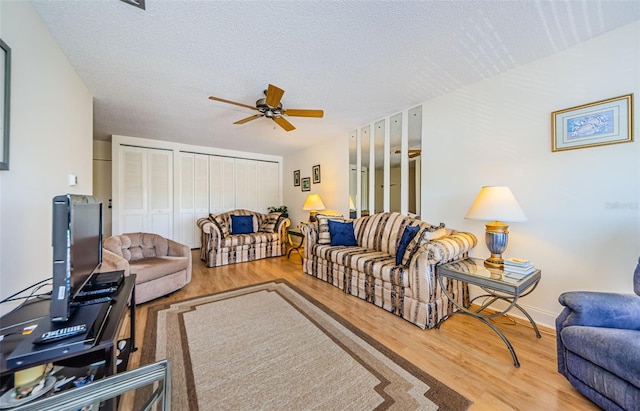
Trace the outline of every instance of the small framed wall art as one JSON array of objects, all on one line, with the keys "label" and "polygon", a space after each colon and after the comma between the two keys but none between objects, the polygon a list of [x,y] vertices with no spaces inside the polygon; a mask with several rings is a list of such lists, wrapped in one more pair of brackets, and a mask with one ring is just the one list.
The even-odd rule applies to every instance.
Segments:
[{"label": "small framed wall art", "polygon": [[633,104],[632,100],[633,94],[621,96],[561,110],[552,113],[552,152],[627,142],[633,141]]},{"label": "small framed wall art", "polygon": [[296,170],[293,172],[293,176],[294,186],[300,186],[300,170]]},{"label": "small framed wall art", "polygon": [[321,182],[320,175],[320,165],[314,165],[312,169],[313,183],[316,184],[320,183]]},{"label": "small framed wall art", "polygon": [[301,179],[301,185],[302,183],[301,191],[310,191],[310,177],[306,177]]}]

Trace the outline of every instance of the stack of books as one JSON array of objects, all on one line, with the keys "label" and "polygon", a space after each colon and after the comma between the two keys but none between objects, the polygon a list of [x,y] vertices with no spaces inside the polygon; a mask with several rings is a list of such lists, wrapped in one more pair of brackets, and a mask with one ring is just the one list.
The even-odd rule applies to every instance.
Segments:
[{"label": "stack of books", "polygon": [[520,258],[510,258],[504,260],[504,280],[518,281],[526,277],[536,271],[535,267],[529,260]]}]

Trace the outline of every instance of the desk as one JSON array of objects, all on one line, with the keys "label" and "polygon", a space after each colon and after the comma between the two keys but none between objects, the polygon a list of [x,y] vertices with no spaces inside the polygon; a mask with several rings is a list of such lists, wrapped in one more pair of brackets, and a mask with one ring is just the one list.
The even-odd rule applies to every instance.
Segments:
[{"label": "desk", "polygon": [[[504,280],[504,270],[500,269],[486,268],[482,259],[468,258],[467,259],[444,264],[436,267],[436,277],[443,292],[446,296],[459,310],[441,319],[435,327],[439,329],[443,321],[455,314],[468,315],[481,321],[491,328],[500,337],[511,352],[515,368],[520,366],[514,348],[504,334],[493,324],[487,320],[504,315],[514,307],[523,313],[532,325],[538,339],[542,337],[534,321],[524,308],[517,304],[518,299],[530,294],[537,286],[541,278],[541,271],[537,270],[518,281]],[[450,294],[443,282],[444,277],[461,281],[480,287],[485,293],[472,299],[470,303],[482,298],[489,298],[477,310],[472,311],[457,303]],[[481,312],[497,301],[503,301],[509,304],[506,309],[490,314],[485,314]]]},{"label": "desk", "polygon": [[[130,340],[131,351],[136,351],[135,340],[135,274],[131,274],[124,279],[116,294],[112,295],[111,308],[101,333],[93,344],[86,344],[82,350],[67,354],[61,354],[45,362],[60,362],[65,360],[82,359],[81,357],[99,356],[100,359],[106,360],[105,376],[116,374],[118,333],[123,322],[125,311],[128,305],[130,314]],[[18,332],[30,324],[34,324],[41,318],[49,315],[49,306],[50,302],[48,298],[39,298],[28,302],[19,309],[0,318],[0,327],[2,335],[7,335],[13,332]],[[18,333],[5,338],[0,345],[1,352],[0,361],[0,376],[12,374],[21,369],[32,367],[37,364],[31,364],[9,370],[6,365],[6,358],[18,345],[24,337]]]}]

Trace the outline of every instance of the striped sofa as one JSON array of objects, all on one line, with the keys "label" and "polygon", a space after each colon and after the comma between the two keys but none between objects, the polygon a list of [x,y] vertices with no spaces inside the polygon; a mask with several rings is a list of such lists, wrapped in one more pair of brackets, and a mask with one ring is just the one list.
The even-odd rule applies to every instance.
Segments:
[{"label": "striped sofa", "polygon": [[[284,255],[286,246],[286,236],[287,228],[290,224],[290,220],[279,213],[271,213],[267,214],[241,209],[237,209],[197,220],[197,225],[201,230],[201,258],[208,267],[213,267]],[[233,234],[232,216],[251,216],[253,221],[253,233],[241,234]]]},{"label": "striped sofa", "polygon": [[[331,246],[326,216],[318,216],[318,222],[302,224],[301,228],[306,240],[303,265],[304,272],[330,283],[350,294],[359,297],[399,316],[422,328],[433,328],[439,320],[453,311],[455,307],[442,292],[434,275],[436,266],[443,263],[468,257],[468,253],[478,242],[473,234],[447,229],[444,225],[434,226],[416,219],[393,212],[376,214],[351,220],[357,246]],[[469,305],[468,285],[459,281],[446,279],[447,288],[460,304]],[[418,233],[409,244],[402,257],[401,265],[396,265],[396,252],[406,226],[419,226]]]}]

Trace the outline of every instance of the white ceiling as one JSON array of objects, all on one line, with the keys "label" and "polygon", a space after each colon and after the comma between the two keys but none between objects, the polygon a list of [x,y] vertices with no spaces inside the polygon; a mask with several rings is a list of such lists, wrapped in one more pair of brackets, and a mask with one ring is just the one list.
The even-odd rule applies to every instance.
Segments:
[{"label": "white ceiling", "polygon": [[[146,0],[146,11],[117,0],[40,0],[31,2],[94,97],[94,138],[105,139],[116,134],[278,155],[284,155],[324,139],[345,136],[356,127],[467,85],[554,53],[611,30],[640,19],[640,0],[506,1],[200,1]],[[208,100],[210,94],[252,106],[270,82],[286,90],[282,100],[284,108],[325,109],[324,119],[287,117],[298,129],[287,133],[270,120],[263,118],[239,126],[231,123],[256,113],[249,109]]]}]

